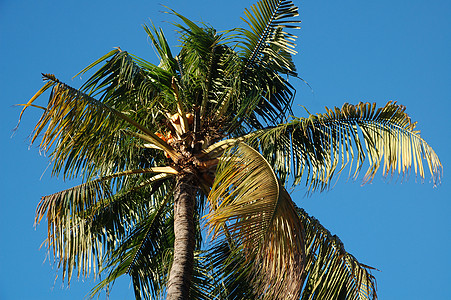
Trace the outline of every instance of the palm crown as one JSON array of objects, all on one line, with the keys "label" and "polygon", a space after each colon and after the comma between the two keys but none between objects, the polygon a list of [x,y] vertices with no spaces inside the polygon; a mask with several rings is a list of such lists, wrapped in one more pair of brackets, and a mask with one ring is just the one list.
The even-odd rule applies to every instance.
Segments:
[{"label": "palm crown", "polygon": [[[295,91],[288,78],[298,76],[292,60],[295,36],[289,30],[298,27],[297,7],[290,1],[264,0],[245,12],[248,28],[217,32],[209,26],[197,24],[172,11],[179,18],[180,52],[174,56],[162,31],[154,26],[143,26],[159,56],[158,66],[117,48],[88,66],[82,73],[101,65],[80,89],[73,89],[50,74],[43,75],[46,83],[24,107],[35,106],[34,101],[47,90],[51,90],[49,101],[34,130],[32,141],[42,135],[40,147],[49,152],[53,162],[53,174],[69,177],[83,175],[84,183],[64,191],[43,197],[37,208],[36,223],[46,215],[48,222],[48,244],[69,282],[74,271],[79,275],[107,273],[106,278],[93,289],[93,295],[125,273],[131,276],[137,299],[167,295],[167,299],[300,299],[376,299],[375,282],[370,270],[345,251],[340,241],[303,210],[295,206],[285,188],[290,177],[295,185],[304,183],[308,192],[327,188],[333,176],[346,168],[351,176],[357,176],[365,159],[370,162],[364,181],[371,180],[381,166],[386,174],[395,172],[406,174],[412,169],[424,178],[424,159],[435,182],[439,180],[441,165],[437,156],[421,137],[402,106],[390,102],[379,109],[369,103],[347,104],[307,118],[289,118]],[[209,247],[202,247],[204,222],[209,230]]]}]

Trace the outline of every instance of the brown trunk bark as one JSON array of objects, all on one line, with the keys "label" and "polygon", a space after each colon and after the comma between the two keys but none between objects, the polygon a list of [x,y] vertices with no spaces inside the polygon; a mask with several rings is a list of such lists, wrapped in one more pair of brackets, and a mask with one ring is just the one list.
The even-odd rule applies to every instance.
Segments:
[{"label": "brown trunk bark", "polygon": [[195,239],[194,213],[195,199],[197,189],[194,183],[194,176],[189,174],[178,176],[174,194],[174,230],[175,234],[174,249],[174,257],[169,277],[167,296],[167,300],[185,300],[189,299],[189,293],[191,281],[194,257]]}]

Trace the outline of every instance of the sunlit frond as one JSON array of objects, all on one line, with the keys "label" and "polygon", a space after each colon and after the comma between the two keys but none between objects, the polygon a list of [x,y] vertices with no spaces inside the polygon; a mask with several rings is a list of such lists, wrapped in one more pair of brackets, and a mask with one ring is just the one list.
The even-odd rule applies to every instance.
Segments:
[{"label": "sunlit frond", "polygon": [[302,281],[306,283],[302,293],[302,300],[328,299],[359,300],[373,300],[377,299],[375,278],[370,271],[372,268],[360,263],[350,254],[346,252],[342,243],[337,236],[333,235],[326,229],[315,219],[311,217],[302,209],[297,209],[302,223],[305,229],[306,255],[306,266]]},{"label": "sunlit frond", "polygon": [[267,125],[275,125],[283,121],[291,112],[291,107],[295,92],[286,75],[296,76],[296,70],[291,57],[296,52],[293,50],[295,37],[285,29],[297,29],[299,21],[294,18],[298,15],[297,8],[291,1],[281,0],[262,0],[245,12],[247,19],[244,19],[250,28],[246,29],[239,29],[243,38],[237,43],[237,47],[243,51],[239,54],[243,64],[240,71],[242,75],[240,83],[235,89],[241,96],[237,104],[241,104],[236,114],[238,117],[242,117],[246,125],[255,129],[260,129]]},{"label": "sunlit frond", "polygon": [[47,241],[48,247],[52,249],[54,258],[58,263],[58,267],[62,269],[63,278],[70,282],[74,269],[79,276],[86,276],[92,272],[96,275],[99,269],[104,254],[116,248],[117,244],[132,227],[135,222],[139,221],[156,199],[160,198],[162,194],[167,193],[167,185],[160,183],[170,177],[166,174],[161,174],[136,182],[134,189],[124,192],[113,194],[110,180],[115,176],[120,176],[120,173],[86,183],[58,193],[43,197],[37,208],[36,220],[37,224],[45,214],[48,222],[48,236]]},{"label": "sunlit frond", "polygon": [[[121,50],[114,50],[96,61],[84,69],[78,74],[84,74],[100,64],[104,64],[80,87],[80,92],[86,93],[90,96],[98,97],[99,101],[113,108],[132,120],[139,120],[141,126],[156,131],[161,129],[157,124],[163,117],[162,110],[172,110],[175,104],[171,89],[171,85],[172,79],[176,74],[175,70],[168,69],[164,65],[160,66],[156,66],[149,62],[143,59]],[[153,37],[158,40],[162,39],[161,43],[165,42],[164,36]],[[169,50],[161,44],[159,49]],[[165,56],[171,56],[170,52]],[[153,32],[148,31],[149,34]]]},{"label": "sunlit frond", "polygon": [[208,223],[215,236],[225,237],[226,232],[230,233],[231,238],[237,245],[241,245],[245,259],[254,261],[250,278],[256,294],[264,295],[269,298],[284,295],[284,299],[297,299],[302,285],[300,278],[303,268],[304,245],[302,235],[302,228],[289,196],[283,187],[279,185],[278,180],[266,160],[257,151],[242,143],[223,156],[222,161],[219,165],[214,183],[208,199],[210,204],[211,213],[207,215]]},{"label": "sunlit frond", "polygon": [[[83,85],[79,90],[91,96],[99,96],[100,100],[119,110],[124,111],[137,110],[141,104],[147,104],[150,108],[158,97],[159,93],[170,90],[171,79],[174,73],[166,69],[154,65],[125,51],[116,49],[103,56],[91,64],[75,76],[82,75],[101,64],[103,64]],[[145,27],[146,31],[149,27]]]},{"label": "sunlit frond", "polygon": [[[185,105],[193,105],[200,109],[200,123],[212,122],[214,112],[216,121],[224,116],[223,111],[235,103],[234,91],[232,91],[238,74],[240,72],[242,65],[241,61],[236,54],[229,46],[227,42],[226,33],[222,32],[218,33],[214,28],[205,24],[198,24],[181,15],[171,9],[171,13],[175,15],[182,20],[181,24],[173,24],[179,28],[181,46],[180,52],[176,57],[179,73],[178,82],[181,96],[184,100]],[[230,112],[225,114],[231,119]]]},{"label": "sunlit frond", "polygon": [[423,160],[425,160],[434,183],[439,183],[442,168],[439,158],[432,149],[421,137],[402,106],[389,102],[383,107],[376,109],[375,104],[363,103],[356,105],[344,104],[342,108],[328,109],[326,114],[311,115],[307,118],[297,118],[286,124],[258,132],[252,138],[251,144],[255,147],[259,148],[278,174],[285,180],[289,174],[294,175],[296,185],[304,179],[309,190],[324,189],[330,186],[333,175],[337,175],[349,165],[349,174],[355,179],[367,158],[369,166],[364,178],[364,183],[372,180],[379,168],[382,167],[384,175],[392,175],[396,173],[400,176],[408,175],[412,169],[423,179],[425,175]]},{"label": "sunlit frond", "polygon": [[[161,139],[153,132],[121,112],[61,82],[52,75],[43,75],[47,82],[37,95],[41,94],[47,89],[52,88],[48,104],[36,126],[32,138],[32,144],[43,133],[40,146],[45,152],[53,148],[51,155],[53,159],[53,172],[58,175],[60,171],[75,177],[81,169],[92,168],[91,164],[97,164],[96,168],[101,167],[100,160],[113,155],[112,151],[124,138],[124,130],[128,128],[138,129],[142,132],[155,144],[168,153],[175,153],[171,146]],[[33,103],[38,96],[34,96],[25,106],[24,110]]]},{"label": "sunlit frond", "polygon": [[[161,28],[156,28],[152,22],[151,26],[143,25],[143,26],[158,54],[160,58],[160,67],[165,70],[169,71],[169,73],[175,74],[178,68],[176,59],[173,56],[171,52],[170,47],[164,34]],[[169,80],[167,83],[169,84]]]},{"label": "sunlit frond", "polygon": [[[177,174],[177,171],[170,167],[154,167],[156,168],[139,169],[120,172],[99,178],[47,196],[43,196],[37,208],[36,218],[35,223],[39,223],[46,213],[49,220],[55,220],[64,215],[70,216],[74,216],[85,213],[87,209],[90,209],[100,201],[111,198],[113,195],[111,188],[111,180],[120,177],[138,174],[159,173],[167,175],[170,174]],[[168,176],[157,176],[145,181],[144,184],[137,187],[140,188],[147,184],[163,179]]]},{"label": "sunlit frond", "polygon": [[247,67],[261,63],[265,64],[273,61],[288,73],[294,71],[294,66],[289,55],[297,52],[293,51],[295,36],[284,31],[287,28],[293,28],[298,29],[300,21],[294,19],[298,14],[298,9],[292,1],[282,0],[263,0],[252,6],[250,11],[246,8],[245,13],[247,19],[242,19],[249,25],[250,30],[242,30],[245,40],[243,49],[245,53]]}]

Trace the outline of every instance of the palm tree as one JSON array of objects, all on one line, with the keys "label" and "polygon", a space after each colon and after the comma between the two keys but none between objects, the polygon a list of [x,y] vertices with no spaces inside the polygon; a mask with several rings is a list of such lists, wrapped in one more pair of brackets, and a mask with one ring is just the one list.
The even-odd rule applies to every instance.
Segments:
[{"label": "palm tree", "polygon": [[[48,223],[47,244],[62,271],[63,279],[70,281],[74,272],[79,276],[106,274],[105,278],[93,289],[91,297],[125,273],[131,277],[137,299],[165,296],[172,299],[376,299],[375,280],[368,266],[361,264],[345,250],[339,239],[328,232],[318,221],[296,206],[287,191],[287,184],[304,184],[307,192],[328,189],[332,178],[346,169],[352,178],[358,175],[366,159],[370,164],[363,181],[371,181],[383,162],[383,174],[408,174],[412,169],[424,179],[424,159],[435,183],[440,179],[441,163],[432,149],[421,137],[402,106],[391,102],[380,108],[368,103],[348,104],[303,118],[290,117],[295,91],[288,79],[298,77],[292,60],[295,36],[288,31],[298,28],[297,8],[290,0],[262,0],[245,13],[249,29],[238,28],[220,33],[205,24],[197,24],[173,11],[179,19],[180,53],[174,56],[162,30],[150,25],[144,27],[159,56],[159,66],[119,49],[113,50],[80,72],[97,71],[78,89],[72,88],[50,74],[43,74],[45,84],[25,106],[22,112],[30,106],[42,108],[44,112],[34,128],[32,143],[40,137],[40,148],[50,154],[53,165],[52,174],[72,178],[83,175],[83,184],[42,198],[37,208],[36,224],[46,215]],[[48,89],[52,91],[45,108],[34,104],[36,99]]]}]

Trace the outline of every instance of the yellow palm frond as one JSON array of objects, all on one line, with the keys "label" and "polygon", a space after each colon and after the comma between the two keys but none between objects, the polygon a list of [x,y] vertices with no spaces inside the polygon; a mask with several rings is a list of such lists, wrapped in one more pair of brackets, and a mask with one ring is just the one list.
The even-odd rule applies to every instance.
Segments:
[{"label": "yellow palm frond", "polygon": [[298,299],[302,287],[301,278],[303,270],[304,247],[302,233],[302,226],[289,196],[285,189],[280,185],[278,180],[267,161],[255,150],[244,143],[240,143],[226,153],[218,167],[216,178],[208,198],[211,212],[207,217],[209,226],[215,237],[219,236],[231,238],[235,246],[240,247],[246,260],[254,260],[249,278],[256,293],[268,298],[274,297],[288,299]]},{"label": "yellow palm frond", "polygon": [[115,109],[107,104],[92,97],[59,81],[54,75],[45,74],[43,79],[47,82],[24,106],[21,116],[28,107],[32,106],[37,97],[51,87],[51,92],[48,103],[40,119],[35,126],[31,141],[33,143],[38,137],[42,135],[40,146],[42,150],[47,151],[51,149],[54,160],[54,173],[58,174],[63,168],[64,173],[77,172],[81,166],[89,165],[111,155],[112,150],[121,138],[125,129],[131,128],[142,132],[142,136],[159,148],[174,157],[178,157],[177,152],[169,145],[150,130],[122,112]]},{"label": "yellow palm frond", "polygon": [[[48,235],[47,239],[48,247],[53,249],[54,258],[59,258],[59,265],[63,270],[63,279],[70,281],[74,268],[79,275],[87,276],[92,272],[97,273],[99,266],[94,260],[96,256],[101,260],[103,251],[114,249],[117,241],[109,236],[110,231],[115,231],[118,236],[125,233],[127,228],[133,225],[135,219],[142,218],[142,212],[147,213],[155,195],[167,194],[167,186],[160,184],[174,175],[167,173],[174,169],[167,167],[159,167],[121,172],[90,181],[63,191],[43,197],[37,207],[35,222],[36,226],[46,214],[48,226]],[[134,187],[125,192],[114,194],[112,179],[123,176],[142,175],[147,173],[160,173],[149,178],[138,181]],[[145,196],[145,201],[137,201],[141,196],[142,192]],[[157,191],[162,186],[163,192]],[[100,224],[105,225],[102,229]]]},{"label": "yellow palm frond", "polygon": [[[440,178],[442,166],[438,157],[431,147],[420,137],[419,131],[415,130],[415,124],[405,112],[405,107],[389,102],[383,107],[377,109],[375,104],[361,103],[354,105],[345,103],[342,108],[328,109],[326,114],[311,115],[307,118],[296,118],[290,122],[268,129],[262,130],[249,137],[249,143],[255,148],[260,149],[263,155],[269,162],[282,180],[286,180],[290,174],[295,176],[295,185],[304,180],[309,191],[328,188],[334,175],[341,173],[345,168],[349,166],[349,176],[356,178],[366,159],[369,165],[363,180],[364,183],[372,180],[379,169],[383,168],[383,175],[391,175],[406,176],[413,170],[420,178],[425,178],[425,168],[429,168],[434,184],[440,182]],[[424,166],[425,159],[427,167]]]}]

